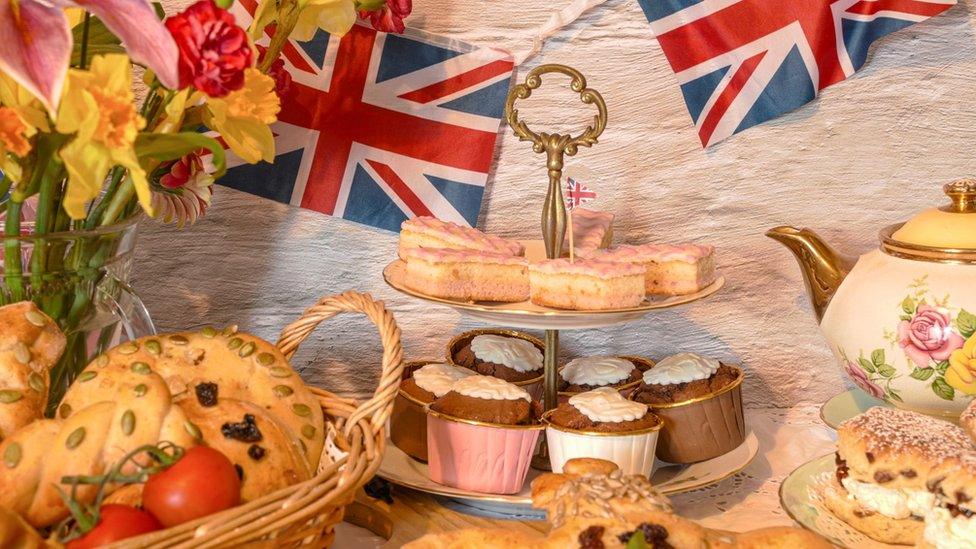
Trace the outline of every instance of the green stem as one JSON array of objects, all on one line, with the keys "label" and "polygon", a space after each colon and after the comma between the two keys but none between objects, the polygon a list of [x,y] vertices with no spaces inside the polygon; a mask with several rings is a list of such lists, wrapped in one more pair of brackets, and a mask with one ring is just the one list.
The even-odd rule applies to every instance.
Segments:
[{"label": "green stem", "polygon": [[[11,302],[23,301],[24,295],[23,281],[21,277],[22,271],[21,241],[17,238],[6,238],[4,242],[4,270],[5,284],[8,289]],[[7,216],[5,222],[4,233],[6,237],[20,237],[22,202],[11,197],[8,206]]]},{"label": "green stem", "polygon": [[110,182],[104,194],[96,207],[90,211],[88,216],[84,222],[84,229],[89,230],[95,228],[111,202],[119,188],[121,182],[126,173],[125,169],[119,166],[115,166],[112,170],[112,174]]},{"label": "green stem", "polygon": [[104,226],[110,225],[116,222],[121,218],[127,204],[135,195],[135,187],[130,177],[126,177],[117,191],[112,198],[100,220],[99,225]]},{"label": "green stem", "polygon": [[79,65],[82,70],[86,69],[87,61],[87,55],[89,39],[90,21],[90,13],[86,11],[84,17],[82,33],[82,41],[81,45]]},{"label": "green stem", "polygon": [[279,10],[279,19],[276,27],[275,34],[272,38],[263,60],[258,68],[263,73],[267,73],[273,63],[279,56],[298,21],[301,10],[294,1],[284,0]]}]

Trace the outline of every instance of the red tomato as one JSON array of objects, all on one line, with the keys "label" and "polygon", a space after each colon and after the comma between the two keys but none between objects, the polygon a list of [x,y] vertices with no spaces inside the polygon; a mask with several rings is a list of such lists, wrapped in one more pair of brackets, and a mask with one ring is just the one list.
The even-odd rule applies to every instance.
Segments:
[{"label": "red tomato", "polygon": [[208,447],[198,446],[187,450],[181,459],[167,469],[149,477],[144,487],[142,497],[143,507],[159,520],[164,526],[169,527],[212,514],[236,506],[240,503],[240,480],[233,464],[223,453]]},{"label": "red tomato", "polygon": [[67,543],[67,549],[85,549],[101,547],[112,542],[162,529],[162,526],[150,513],[132,506],[116,504],[104,504],[100,509],[100,518],[95,527],[83,536]]}]

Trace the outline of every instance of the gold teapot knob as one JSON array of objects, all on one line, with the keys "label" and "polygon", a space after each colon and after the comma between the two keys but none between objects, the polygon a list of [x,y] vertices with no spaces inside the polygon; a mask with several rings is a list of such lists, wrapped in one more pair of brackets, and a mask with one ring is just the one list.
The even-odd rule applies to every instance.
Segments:
[{"label": "gold teapot knob", "polygon": [[943,190],[952,200],[952,204],[941,209],[955,213],[976,213],[976,179],[972,178],[963,178],[948,184],[944,185]]}]

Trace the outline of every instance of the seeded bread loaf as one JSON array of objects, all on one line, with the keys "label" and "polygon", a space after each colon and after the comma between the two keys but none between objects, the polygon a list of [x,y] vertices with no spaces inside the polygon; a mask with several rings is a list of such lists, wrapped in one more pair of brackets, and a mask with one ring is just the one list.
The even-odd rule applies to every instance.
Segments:
[{"label": "seeded bread loaf", "polygon": [[42,417],[47,401],[50,375],[49,370],[58,360],[65,347],[65,338],[54,322],[31,302],[23,302],[0,307],[0,440],[27,424]]},{"label": "seeded bread loaf", "polygon": [[[58,488],[69,489],[60,482],[65,475],[96,475],[104,473],[123,457],[140,446],[166,440],[182,446],[191,446],[196,443],[195,432],[181,408],[173,403],[165,382],[159,375],[149,372],[138,378],[108,384],[110,389],[87,406],[78,406],[75,411],[62,407],[68,413],[66,418],[38,420],[17,431],[0,444],[0,505],[19,513],[28,522],[36,527],[50,526],[66,517],[69,513],[58,492]],[[80,486],[77,495],[80,500],[91,503],[95,496],[95,486]],[[95,378],[91,380],[77,383],[96,383]]]},{"label": "seeded bread loaf", "polygon": [[[324,443],[324,418],[316,399],[274,345],[254,336],[237,332],[236,326],[220,331],[208,328],[198,332],[185,332],[142,338],[111,349],[88,366],[82,376],[95,374],[91,381],[74,384],[62,401],[77,409],[76,403],[91,403],[111,394],[111,384],[120,379],[138,378],[145,369],[159,374],[165,380],[176,404],[197,399],[196,388],[202,384],[213,385],[217,398],[230,398],[252,403],[265,410],[283,432],[299,447],[313,470],[317,467]],[[219,441],[207,440],[207,444],[221,450]]]}]

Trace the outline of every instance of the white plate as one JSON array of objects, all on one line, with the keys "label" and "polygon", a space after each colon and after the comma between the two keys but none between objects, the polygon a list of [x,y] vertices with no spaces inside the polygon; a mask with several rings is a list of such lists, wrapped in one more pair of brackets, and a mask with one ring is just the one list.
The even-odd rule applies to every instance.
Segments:
[{"label": "white plate", "polygon": [[[388,285],[405,294],[433,303],[449,306],[462,313],[490,324],[532,329],[583,329],[604,327],[631,322],[641,318],[653,310],[673,307],[695,301],[711,295],[723,287],[725,282],[724,277],[720,276],[710,285],[696,293],[680,296],[647,298],[638,306],[633,308],[598,311],[584,311],[564,310],[538,306],[528,301],[516,303],[466,302],[440,298],[420,293],[406,287],[403,283],[405,262],[398,259],[390,263],[383,271],[384,278]],[[526,257],[530,260],[545,258],[542,241],[521,241],[526,248]]]},{"label": "white plate", "polygon": [[[428,479],[427,464],[412,459],[388,440],[384,457],[377,475],[391,482],[421,491],[454,499],[476,510],[502,515],[530,515],[539,513],[531,509],[531,481],[544,472],[530,469],[522,493],[511,495],[500,495],[472,492],[438,484]],[[756,456],[759,446],[758,438],[750,431],[742,444],[731,452],[710,460],[689,465],[676,465],[658,462],[652,478],[653,485],[665,495],[688,491],[719,482],[744,469]]]},{"label": "white plate", "polygon": [[782,483],[779,491],[781,506],[798,524],[826,538],[837,546],[855,549],[905,549],[907,546],[887,544],[875,541],[861,533],[831,513],[821,502],[817,485],[821,482],[827,482],[836,469],[834,453],[831,453],[811,461],[797,468]]},{"label": "white plate", "polygon": [[860,389],[852,389],[834,396],[821,406],[820,415],[822,421],[829,427],[836,429],[843,422],[864,412],[873,407],[879,406],[890,407],[890,405],[881,400],[873,398]]}]

